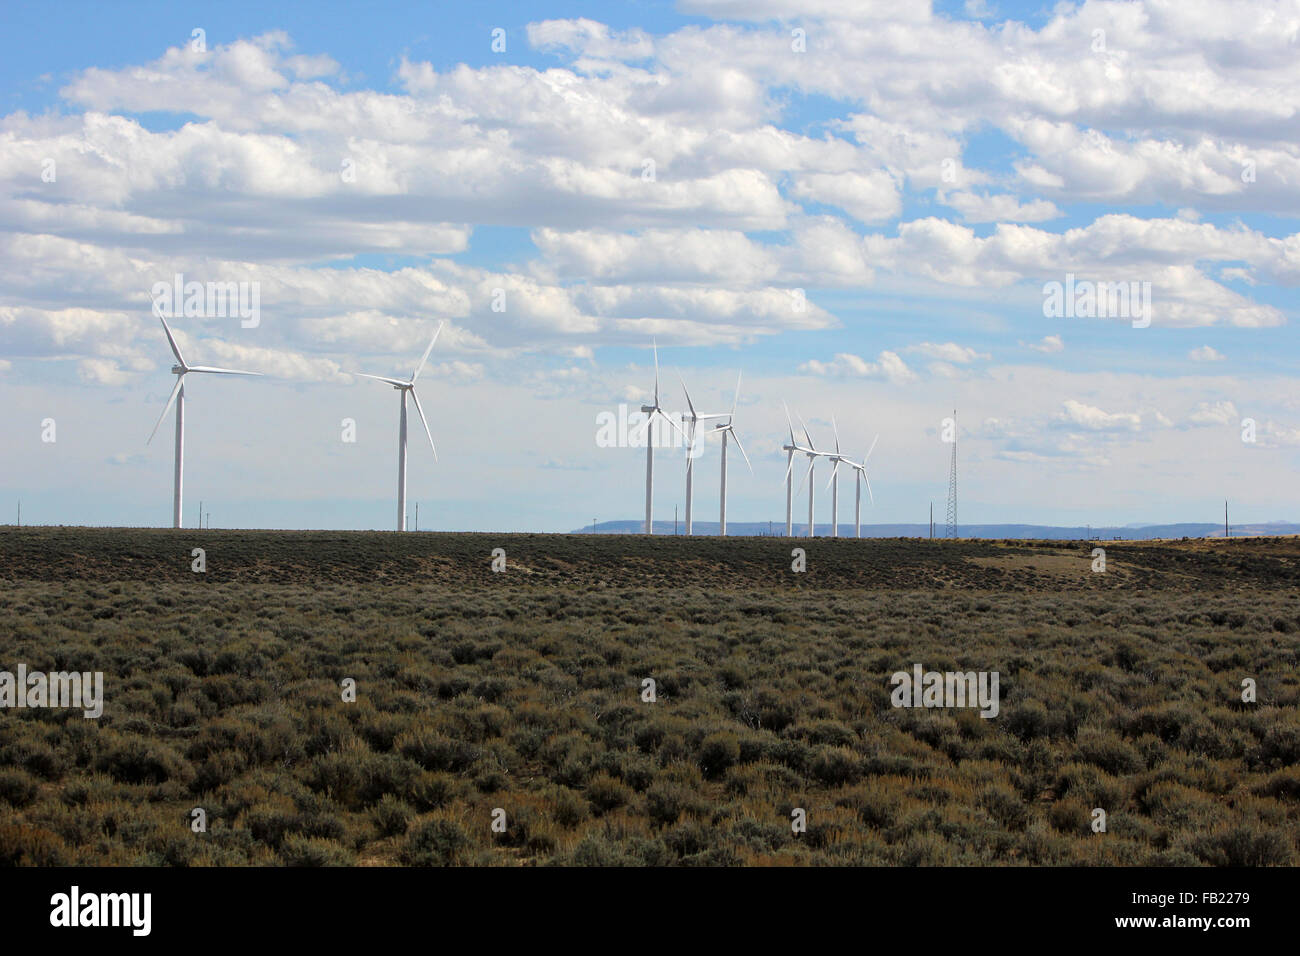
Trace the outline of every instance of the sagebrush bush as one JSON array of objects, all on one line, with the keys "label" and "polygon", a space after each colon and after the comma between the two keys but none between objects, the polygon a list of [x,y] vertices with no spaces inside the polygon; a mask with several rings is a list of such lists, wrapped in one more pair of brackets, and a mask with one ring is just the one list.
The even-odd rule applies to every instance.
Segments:
[{"label": "sagebrush bush", "polygon": [[420,822],[410,831],[401,852],[401,861],[410,866],[448,866],[460,863],[470,846],[469,837],[461,825],[453,819],[445,817],[434,817]]},{"label": "sagebrush bush", "polygon": [[414,812],[410,805],[391,794],[385,794],[370,811],[377,830],[382,837],[405,835],[414,816]]},{"label": "sagebrush bush", "polygon": [[23,770],[15,768],[0,769],[0,800],[14,808],[21,808],[27,806],[37,797],[37,782],[30,774]]},{"label": "sagebrush bush", "polygon": [[317,837],[295,836],[286,839],[280,851],[280,855],[285,865],[300,867],[350,866],[355,862],[355,854],[334,840]]}]

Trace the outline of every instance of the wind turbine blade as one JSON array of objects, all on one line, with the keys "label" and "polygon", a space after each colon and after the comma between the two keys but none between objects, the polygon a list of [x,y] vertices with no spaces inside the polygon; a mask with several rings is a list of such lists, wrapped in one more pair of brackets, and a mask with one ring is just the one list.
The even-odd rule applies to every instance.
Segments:
[{"label": "wind turbine blade", "polygon": [[420,418],[425,430],[435,457],[435,461],[437,461],[437,453],[426,418],[424,414],[417,394],[412,387],[410,393]]},{"label": "wind turbine blade", "polygon": [[840,459],[835,459],[833,466],[831,476],[827,483],[826,488],[829,489],[834,482],[840,462]]},{"label": "wind turbine blade", "polygon": [[791,445],[797,444],[788,407],[783,400],[783,406],[789,427]]},{"label": "wind turbine blade", "polygon": [[221,368],[219,367],[197,366],[188,367],[187,371],[220,374],[227,374],[253,376],[260,376],[264,373]]},{"label": "wind turbine blade", "polygon": [[869,479],[865,470],[865,468],[862,473],[862,477],[868,488],[869,496],[871,504],[874,505],[874,498]]},{"label": "wind turbine blade", "polygon": [[794,457],[792,453],[788,455],[788,463],[783,482],[789,479],[792,469]]},{"label": "wind turbine blade", "polygon": [[733,420],[737,409],[739,390],[741,382],[742,373],[738,373],[737,383],[733,398],[733,405],[731,411],[729,420]]},{"label": "wind turbine blade", "polygon": [[410,381],[413,385],[427,360],[434,346],[443,326],[443,322],[440,322],[427,348],[415,370]]},{"label": "wind turbine blade", "polygon": [[801,426],[804,432],[808,445],[807,447],[815,451],[815,446],[804,422],[800,416]]},{"label": "wind turbine blade", "polygon": [[159,316],[161,322],[171,349],[180,366],[187,367],[178,345],[169,327],[163,318]]},{"label": "wind turbine blade", "polygon": [[696,419],[701,418],[696,413],[688,391],[680,374],[680,371],[677,371],[679,381],[682,385],[691,415],[692,419]]},{"label": "wind turbine blade", "polygon": [[736,432],[733,427],[727,426],[732,438],[741,452],[751,475],[753,474],[752,466]]},{"label": "wind turbine blade", "polygon": [[172,390],[168,400],[147,441],[146,444],[150,444],[163,420],[175,402],[178,393],[181,387],[183,379],[183,375],[178,375],[177,380]]},{"label": "wind turbine blade", "polygon": [[813,472],[813,468],[815,464],[815,458],[810,457],[808,469],[804,477],[795,493],[796,497],[801,493],[804,486],[807,483]]},{"label": "wind turbine blade", "polygon": [[352,372],[351,374],[387,383],[395,386],[404,387],[409,383],[393,378],[368,374],[366,373]]},{"label": "wind turbine blade", "polygon": [[684,439],[691,441],[687,435],[673,418],[665,413],[656,406],[655,410],[652,414],[657,414],[664,418]]},{"label": "wind turbine blade", "polygon": [[840,452],[840,439],[839,439],[836,421],[834,416],[832,416],[832,423],[835,442],[835,450],[837,454]]},{"label": "wind turbine blade", "polygon": [[659,408],[659,366],[657,358],[657,341],[652,338],[652,347],[654,356],[655,376],[654,399],[653,403],[655,408]]},{"label": "wind turbine blade", "polygon": [[875,447],[877,440],[878,442],[878,433],[873,440],[873,441],[862,463],[864,467],[865,465]]}]

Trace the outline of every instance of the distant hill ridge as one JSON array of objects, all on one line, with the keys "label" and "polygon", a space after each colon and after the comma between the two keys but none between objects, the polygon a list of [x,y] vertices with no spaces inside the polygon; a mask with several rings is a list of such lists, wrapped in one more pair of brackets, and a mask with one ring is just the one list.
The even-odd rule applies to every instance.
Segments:
[{"label": "distant hill ridge", "polygon": [[[1171,538],[1224,538],[1224,525],[1211,523],[1178,523],[1161,525],[1112,527],[1073,527],[1020,524],[974,524],[957,526],[958,536],[964,538],[1092,540],[1141,540]],[[1229,524],[1232,537],[1272,536],[1300,534],[1300,524],[1285,522]],[[863,524],[862,537],[929,537],[928,524]],[[783,535],[784,522],[736,522],[728,521],[728,536],[750,536]],[[641,520],[620,520],[595,523],[594,533],[625,534],[641,533],[645,524]],[[718,522],[695,521],[692,532],[698,535],[718,535]],[[670,521],[654,521],[654,533],[673,535],[674,523]],[[828,522],[816,524],[816,536],[829,536],[832,525]],[[853,537],[853,524],[840,522],[839,537]],[[805,537],[807,522],[793,525],[793,537]],[[573,533],[592,533],[593,525],[575,529]],[[945,528],[940,524],[935,527],[935,537],[943,537]],[[677,534],[684,534],[684,525],[677,524]]]}]

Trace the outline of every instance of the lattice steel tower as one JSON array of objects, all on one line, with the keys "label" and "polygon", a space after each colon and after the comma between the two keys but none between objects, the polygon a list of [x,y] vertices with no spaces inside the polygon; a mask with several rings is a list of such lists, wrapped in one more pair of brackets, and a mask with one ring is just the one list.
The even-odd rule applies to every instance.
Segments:
[{"label": "lattice steel tower", "polygon": [[953,433],[949,484],[946,521],[946,538],[957,538],[957,444],[956,421],[956,410],[953,412]]}]

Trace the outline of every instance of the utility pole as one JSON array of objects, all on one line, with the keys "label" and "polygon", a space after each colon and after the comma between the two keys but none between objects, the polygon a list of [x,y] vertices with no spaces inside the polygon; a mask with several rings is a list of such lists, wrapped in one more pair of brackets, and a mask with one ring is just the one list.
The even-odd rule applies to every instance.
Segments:
[{"label": "utility pole", "polygon": [[931,502],[930,505],[929,528],[929,539],[933,541],[934,531],[933,502]]},{"label": "utility pole", "polygon": [[18,527],[21,527],[21,501],[19,498],[18,503]]},{"label": "utility pole", "polygon": [[674,510],[674,535],[676,536],[678,533],[678,507],[679,506],[675,505]]},{"label": "utility pole", "polygon": [[418,532],[418,512],[419,506],[417,501],[415,504],[415,511],[414,530]]},{"label": "utility pole", "polygon": [[210,513],[206,513],[206,526],[209,530],[211,526],[210,523]]},{"label": "utility pole", "polygon": [[1225,498],[1225,540],[1230,536],[1228,520],[1228,503]]},{"label": "utility pole", "polygon": [[199,508],[197,525],[199,529],[203,529],[203,502],[201,499]]}]

